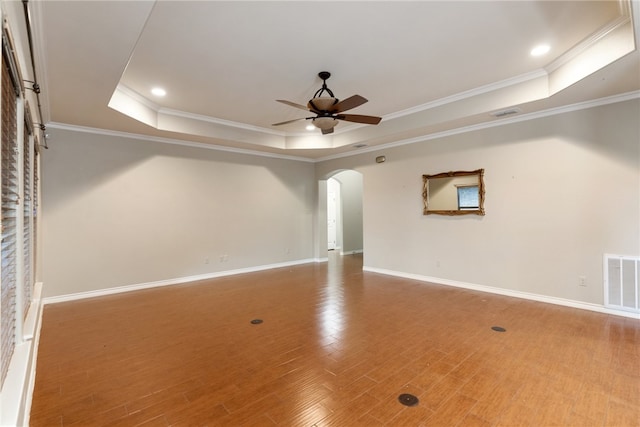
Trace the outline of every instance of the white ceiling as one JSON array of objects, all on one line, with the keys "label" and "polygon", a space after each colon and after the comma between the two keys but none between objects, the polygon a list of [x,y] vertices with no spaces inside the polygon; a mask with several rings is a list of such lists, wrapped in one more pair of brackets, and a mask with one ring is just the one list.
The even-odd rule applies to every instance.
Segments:
[{"label": "white ceiling", "polygon": [[[488,113],[519,105],[521,116],[617,95],[637,96],[640,86],[640,59],[633,33],[634,22],[638,29],[638,3],[625,1],[282,1],[52,1],[30,2],[37,43],[37,65],[46,120],[50,126],[79,126],[316,159],[355,151],[354,145],[377,146],[499,120]],[[384,117],[378,126],[341,123],[330,136],[304,130],[305,120],[276,128],[270,124],[309,115],[304,112],[274,101],[281,98],[304,105],[322,85],[317,73],[324,70],[333,73],[327,84],[340,99],[359,93],[370,101],[348,112]],[[552,45],[548,55],[536,59],[528,54],[532,47],[543,42]],[[169,92],[165,98],[154,98],[149,89],[160,85]]]}]

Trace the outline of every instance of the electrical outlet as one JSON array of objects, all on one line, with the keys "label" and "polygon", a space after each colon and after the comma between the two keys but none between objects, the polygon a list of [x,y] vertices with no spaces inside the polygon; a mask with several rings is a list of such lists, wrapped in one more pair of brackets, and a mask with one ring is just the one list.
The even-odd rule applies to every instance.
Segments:
[{"label": "electrical outlet", "polygon": [[586,276],[579,276],[578,279],[578,285],[584,287],[588,286],[587,285],[586,280]]}]

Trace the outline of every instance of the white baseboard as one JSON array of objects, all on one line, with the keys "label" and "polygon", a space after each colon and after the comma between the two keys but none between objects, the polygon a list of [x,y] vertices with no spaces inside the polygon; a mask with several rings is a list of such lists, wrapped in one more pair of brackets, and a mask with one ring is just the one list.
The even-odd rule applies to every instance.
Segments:
[{"label": "white baseboard", "polygon": [[396,271],[365,266],[363,266],[363,271],[399,277],[419,281],[473,290],[529,300],[592,311],[636,319],[640,319],[640,315],[633,313],[622,311],[614,310],[601,305],[572,300],[561,298],[495,287],[434,277]]},{"label": "white baseboard", "polygon": [[363,249],[356,249],[358,250],[345,251],[341,251],[341,255],[348,255],[359,254],[363,253]]},{"label": "white baseboard", "polygon": [[158,287],[175,285],[198,281],[223,277],[240,274],[255,272],[315,262],[323,262],[323,259],[304,259],[300,260],[244,268],[184,277],[130,285],[109,288],[97,290],[44,298],[43,304],[51,304],[76,300],[103,296],[146,289]]}]

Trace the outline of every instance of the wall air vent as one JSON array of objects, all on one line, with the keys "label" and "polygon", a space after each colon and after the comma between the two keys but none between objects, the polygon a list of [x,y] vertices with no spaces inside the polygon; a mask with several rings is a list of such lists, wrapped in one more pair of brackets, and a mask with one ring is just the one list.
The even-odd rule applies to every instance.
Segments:
[{"label": "wall air vent", "polygon": [[497,118],[501,118],[507,116],[517,114],[522,112],[522,110],[518,108],[510,108],[503,110],[497,111],[490,113],[490,115]]},{"label": "wall air vent", "polygon": [[605,293],[604,298],[605,306],[617,310],[625,311],[640,314],[640,257],[636,256],[624,256],[618,255],[604,254],[604,285]]}]

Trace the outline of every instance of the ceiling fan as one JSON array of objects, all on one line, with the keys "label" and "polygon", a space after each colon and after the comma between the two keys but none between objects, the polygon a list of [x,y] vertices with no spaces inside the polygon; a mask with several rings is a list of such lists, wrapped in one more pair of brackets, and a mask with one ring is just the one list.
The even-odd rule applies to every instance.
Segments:
[{"label": "ceiling fan", "polygon": [[286,124],[301,120],[311,120],[313,125],[321,130],[323,134],[333,133],[335,127],[339,120],[351,122],[376,125],[381,121],[380,117],[350,114],[342,114],[342,112],[355,108],[369,101],[360,95],[354,95],[341,101],[335,97],[333,93],[326,85],[326,80],[332,75],[326,71],[322,71],[318,75],[323,81],[322,87],[316,92],[311,100],[309,100],[306,107],[300,104],[285,100],[277,100],[277,101],[293,107],[314,113],[316,116],[295,119],[273,124],[273,126],[277,126]]}]

